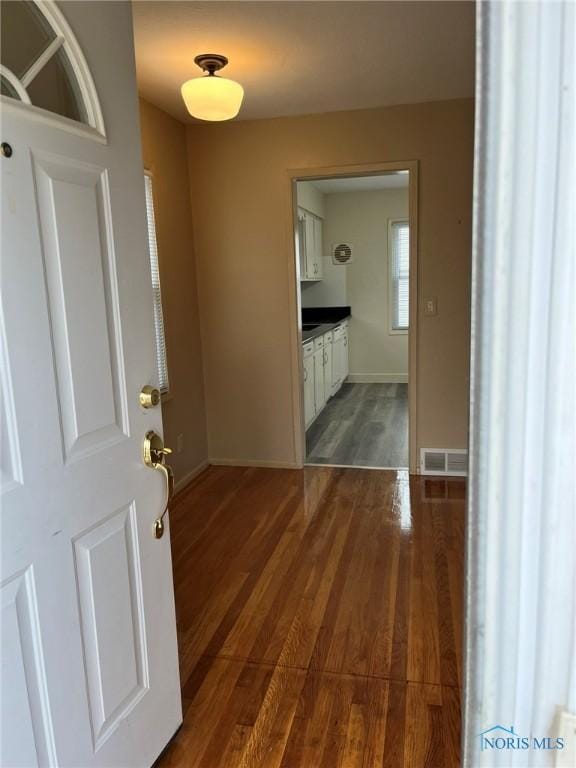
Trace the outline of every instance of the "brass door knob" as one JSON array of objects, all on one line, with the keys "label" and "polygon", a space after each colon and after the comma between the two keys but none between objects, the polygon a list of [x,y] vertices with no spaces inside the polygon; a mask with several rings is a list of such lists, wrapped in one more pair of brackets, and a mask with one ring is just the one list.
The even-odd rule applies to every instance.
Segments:
[{"label": "brass door knob", "polygon": [[150,385],[145,385],[142,389],[139,395],[139,401],[141,406],[145,408],[151,408],[156,406],[160,403],[161,397],[160,390]]},{"label": "brass door knob", "polygon": [[170,466],[165,464],[165,456],[172,453],[171,449],[164,447],[163,440],[158,434],[152,430],[147,432],[144,440],[142,452],[145,465],[160,472],[164,475],[166,482],[166,500],[162,514],[154,521],[154,536],[158,539],[162,537],[164,532],[164,517],[168,511],[169,506],[174,490],[174,478],[172,470]]}]

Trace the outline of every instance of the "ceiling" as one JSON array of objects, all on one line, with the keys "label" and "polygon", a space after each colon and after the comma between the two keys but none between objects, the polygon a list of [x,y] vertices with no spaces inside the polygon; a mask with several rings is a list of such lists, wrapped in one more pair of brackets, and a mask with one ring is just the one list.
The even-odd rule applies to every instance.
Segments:
[{"label": "ceiling", "polygon": [[184,122],[195,122],[186,111],[179,92],[183,81],[202,74],[192,60],[199,53],[223,53],[231,62],[222,74],[241,83],[246,93],[238,120],[330,112],[474,96],[474,2],[434,0],[428,2],[363,0],[336,2],[329,0],[244,2],[168,0],[136,0],[133,5],[137,74],[140,93],[146,99]]},{"label": "ceiling", "polygon": [[405,171],[369,176],[341,178],[331,178],[298,183],[310,183],[323,194],[331,194],[347,192],[359,192],[372,191],[386,189],[392,189],[407,188],[409,181],[409,173]]}]

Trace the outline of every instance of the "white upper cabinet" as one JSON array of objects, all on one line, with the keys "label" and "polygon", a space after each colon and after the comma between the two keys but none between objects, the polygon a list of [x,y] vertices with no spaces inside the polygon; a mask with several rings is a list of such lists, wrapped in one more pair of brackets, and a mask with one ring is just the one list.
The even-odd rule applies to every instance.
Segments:
[{"label": "white upper cabinet", "polygon": [[320,280],[322,277],[322,254],[323,250],[322,241],[322,220],[305,209],[299,208],[298,213],[298,239],[300,270],[300,279],[303,281],[308,280]]},{"label": "white upper cabinet", "polygon": [[323,223],[321,219],[315,216],[313,218],[314,244],[312,258],[312,265],[315,277],[315,279],[321,279],[323,274],[322,265],[323,242],[322,237]]}]

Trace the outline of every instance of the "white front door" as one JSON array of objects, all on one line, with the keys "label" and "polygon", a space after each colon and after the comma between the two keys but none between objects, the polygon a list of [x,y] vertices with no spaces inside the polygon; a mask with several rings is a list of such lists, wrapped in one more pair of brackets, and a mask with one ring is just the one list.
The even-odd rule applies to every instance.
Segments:
[{"label": "white front door", "polygon": [[[162,507],[165,491],[163,475],[142,465],[142,442],[147,430],[162,431],[160,408],[145,410],[139,404],[139,389],[155,380],[151,284],[145,237],[144,191],[137,133],[128,140],[121,123],[136,106],[134,94],[118,94],[117,109],[109,109],[106,116],[107,140],[29,107],[2,101],[2,141],[9,144],[13,155],[0,158],[2,190],[2,307],[0,335],[2,444],[2,527],[0,587],[2,638],[1,766],[150,766],[179,725],[181,714],[169,535],[155,540],[152,526]],[[92,73],[98,87],[98,70]]]}]

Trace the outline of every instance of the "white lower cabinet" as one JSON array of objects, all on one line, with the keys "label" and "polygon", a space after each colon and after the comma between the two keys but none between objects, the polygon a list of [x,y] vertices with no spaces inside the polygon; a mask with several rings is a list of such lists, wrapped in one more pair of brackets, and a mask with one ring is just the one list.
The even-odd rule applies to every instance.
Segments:
[{"label": "white lower cabinet", "polygon": [[343,337],[343,344],[342,367],[342,383],[346,380],[349,374],[349,340],[348,325],[346,322],[343,327],[344,328]]},{"label": "white lower cabinet", "polygon": [[332,393],[333,360],[333,335],[331,331],[324,336],[324,393],[325,403],[331,397]]},{"label": "white lower cabinet", "polygon": [[311,342],[304,346],[303,354],[304,398],[305,424],[306,428],[310,425],[316,416],[315,407],[315,393],[314,370],[314,356],[313,343]]},{"label": "white lower cabinet", "polygon": [[331,391],[333,396],[339,389],[343,382],[345,365],[344,362],[344,357],[346,349],[344,343],[344,331],[343,326],[339,326],[334,330],[333,337],[333,361],[332,382]]},{"label": "white lower cabinet", "polygon": [[348,375],[349,370],[348,355],[348,333],[347,324],[341,324],[331,331],[303,345],[304,395],[305,425],[307,429],[324,407],[328,399],[337,392]]},{"label": "white lower cabinet", "polygon": [[324,371],[324,350],[322,345],[314,351],[314,381],[315,403],[315,415],[318,415],[323,408],[326,402],[324,383],[325,376]]}]

